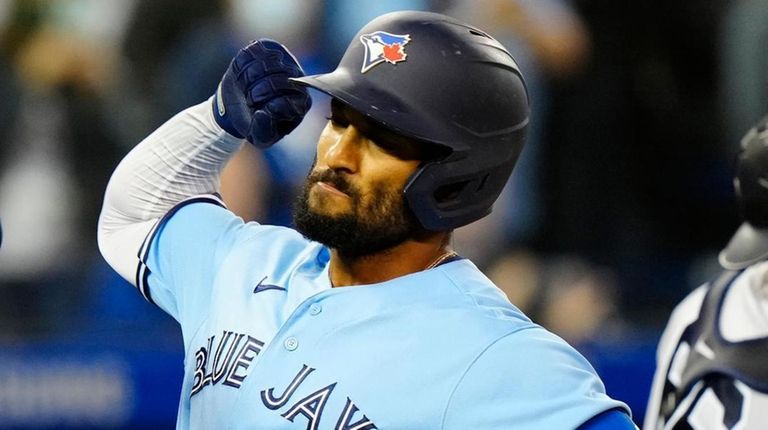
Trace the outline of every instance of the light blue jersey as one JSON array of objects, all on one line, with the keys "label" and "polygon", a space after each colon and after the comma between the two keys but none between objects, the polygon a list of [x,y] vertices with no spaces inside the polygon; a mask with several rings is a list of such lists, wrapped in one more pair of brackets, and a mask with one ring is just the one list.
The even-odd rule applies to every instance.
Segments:
[{"label": "light blue jersey", "polygon": [[217,203],[215,196],[203,196],[184,201],[159,223],[142,248],[137,283],[144,296],[174,317],[182,327],[186,357],[178,425],[179,429],[305,429],[332,430],[409,429],[574,429],[602,412],[627,406],[609,398],[590,364],[564,341],[528,320],[469,260],[462,259],[375,285],[331,288],[328,273],[330,250],[287,228],[245,223]]}]

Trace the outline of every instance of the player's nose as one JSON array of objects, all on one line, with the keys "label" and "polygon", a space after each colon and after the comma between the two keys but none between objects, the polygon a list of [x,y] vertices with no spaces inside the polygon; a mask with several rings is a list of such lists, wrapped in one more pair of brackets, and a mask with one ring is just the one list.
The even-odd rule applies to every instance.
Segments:
[{"label": "player's nose", "polygon": [[329,168],[338,171],[344,171],[347,173],[357,173],[361,155],[361,142],[363,137],[359,130],[353,125],[349,125],[340,133],[328,148],[326,155],[326,163]]}]

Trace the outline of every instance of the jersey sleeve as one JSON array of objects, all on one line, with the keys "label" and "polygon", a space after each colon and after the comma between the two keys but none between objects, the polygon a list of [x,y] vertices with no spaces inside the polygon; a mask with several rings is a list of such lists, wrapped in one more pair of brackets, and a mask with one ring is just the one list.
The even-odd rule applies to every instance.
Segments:
[{"label": "jersey sleeve", "polygon": [[139,262],[136,272],[136,286],[145,298],[159,307],[181,323],[183,327],[194,325],[205,316],[214,281],[223,260],[235,244],[238,232],[244,225],[242,220],[224,207],[217,195],[205,195],[191,198],[181,202],[169,211],[148,234],[139,252]]},{"label": "jersey sleeve", "polygon": [[577,430],[638,430],[638,428],[632,421],[627,413],[620,409],[612,409],[599,414],[577,428]]},{"label": "jersey sleeve", "polygon": [[445,413],[443,430],[455,430],[472,428],[493,429],[506,429],[513,428],[521,430],[577,428],[604,412],[614,409],[620,410],[629,417],[629,410],[626,405],[608,397],[603,384],[587,360],[560,338],[539,327],[516,331],[501,338],[487,348],[465,372],[452,395]]}]

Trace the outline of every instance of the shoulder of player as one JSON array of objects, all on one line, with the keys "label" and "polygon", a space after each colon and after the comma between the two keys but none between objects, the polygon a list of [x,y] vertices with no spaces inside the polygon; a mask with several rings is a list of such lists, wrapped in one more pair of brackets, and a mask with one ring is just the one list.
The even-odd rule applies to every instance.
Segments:
[{"label": "shoulder of player", "polygon": [[684,326],[688,325],[697,319],[699,315],[700,309],[707,292],[710,286],[709,284],[704,284],[691,291],[686,297],[677,304],[670,315],[669,323],[674,324],[680,324]]},{"label": "shoulder of player", "polygon": [[[751,266],[745,269],[735,282],[734,288],[748,288],[756,292],[765,288],[765,285],[768,285],[768,261],[762,261]],[[767,297],[763,293],[762,297]]]},{"label": "shoulder of player", "polygon": [[236,237],[236,242],[249,243],[264,241],[270,242],[270,246],[289,245],[304,247],[310,242],[299,233],[291,228],[278,225],[262,224],[254,221],[246,222],[235,214],[228,210],[218,195],[201,195],[186,200],[176,205],[164,218],[168,218],[189,220],[193,225],[205,222],[214,222],[229,223]]},{"label": "shoulder of player", "polygon": [[714,285],[719,282],[732,282],[729,294],[733,293],[748,292],[748,286],[757,280],[761,281],[768,272],[768,264],[757,264],[737,274],[733,272],[725,271],[710,281],[696,288],[677,304],[671,313],[660,339],[657,354],[657,361],[662,362],[669,359],[673,351],[687,327],[693,323],[699,318],[705,298]]},{"label": "shoulder of player", "polygon": [[436,275],[441,276],[447,281],[443,291],[453,293],[453,299],[460,303],[481,320],[489,319],[506,322],[505,326],[526,327],[533,325],[528,317],[512,304],[503,292],[469,260],[463,259],[442,266],[435,269]]},{"label": "shoulder of player", "polygon": [[[627,406],[608,397],[598,376],[590,364],[581,354],[559,337],[539,326],[533,324],[511,331],[490,341],[467,367],[459,379],[446,408],[446,422],[463,422],[467,404],[484,404],[495,405],[496,412],[511,419],[526,421],[520,423],[522,428],[573,428],[605,410],[617,408],[629,413]],[[521,398],[525,399],[525,408],[515,407]],[[505,390],[488,390],[488,386],[503,386]],[[456,428],[454,424],[443,428]]]},{"label": "shoulder of player", "polygon": [[[466,312],[462,324],[463,339],[472,339],[478,349],[472,367],[482,362],[486,366],[495,367],[501,372],[511,372],[519,365],[533,369],[544,369],[554,366],[552,375],[556,375],[559,369],[566,373],[569,365],[584,369],[584,377],[596,377],[592,368],[586,359],[564,340],[532,321],[525,314],[510,303],[502,291],[468,260],[464,265],[454,263],[444,266],[442,273],[450,283]],[[534,357],[539,355],[543,357],[552,357],[545,360],[535,360],[531,361],[526,358],[521,363],[516,362],[522,357]],[[475,331],[476,335],[465,335]]]},{"label": "shoulder of player", "polygon": [[303,264],[312,260],[314,267],[324,266],[327,261],[329,255],[326,248],[321,244],[309,240],[293,229],[284,226],[261,224],[250,222],[239,225],[234,233],[234,237],[231,248],[228,252],[228,258],[237,261],[249,260],[262,262],[262,267],[279,266],[287,270],[292,267]]},{"label": "shoulder of player", "polygon": [[661,363],[669,358],[686,328],[691,324],[698,319],[703,301],[711,284],[703,284],[692,291],[682,300],[676,305],[670,315],[660,338],[657,349],[657,361]]},{"label": "shoulder of player", "polygon": [[701,308],[706,295],[717,282],[728,282],[732,284],[729,293],[736,292],[748,292],[750,286],[761,285],[765,280],[768,275],[768,262],[763,262],[751,266],[739,273],[725,271],[710,281],[698,287],[691,292],[675,306],[670,316],[666,331],[672,329],[677,330],[681,330],[699,318]]},{"label": "shoulder of player", "polygon": [[304,261],[312,257],[320,256],[323,245],[308,240],[295,230],[284,226],[257,223],[253,221],[247,223],[226,208],[217,195],[207,195],[191,198],[181,203],[165,216],[161,223],[170,219],[185,231],[194,232],[199,230],[201,225],[220,225],[220,243],[228,258],[239,256],[247,259],[268,260],[284,266],[292,264],[287,260]]},{"label": "shoulder of player", "polygon": [[529,363],[529,365],[536,367],[549,365],[560,366],[574,360],[578,362],[580,366],[592,370],[591,364],[573,347],[557,335],[534,322],[516,327],[510,327],[509,331],[498,337],[491,342],[483,352],[484,360],[494,360],[498,357],[513,355],[519,356],[521,352],[526,351],[523,355],[536,356],[541,353],[543,357],[550,357],[541,363]]}]

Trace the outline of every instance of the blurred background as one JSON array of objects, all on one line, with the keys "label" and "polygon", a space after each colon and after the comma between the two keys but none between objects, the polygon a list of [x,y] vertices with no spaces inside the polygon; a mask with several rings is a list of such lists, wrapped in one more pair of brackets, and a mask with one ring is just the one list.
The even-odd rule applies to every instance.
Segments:
[{"label": "blurred background", "polygon": [[[589,358],[606,383],[609,394],[630,404],[636,422],[641,424],[654,366],[655,345],[672,308],[685,294],[718,272],[716,257],[739,222],[730,180],[739,139],[768,109],[768,0],[651,0],[640,2],[601,0],[395,0],[368,2],[348,0],[0,0],[0,215],[3,245],[0,249],[0,428],[174,428],[184,357],[177,323],[144,301],[104,263],[96,248],[95,227],[106,181],[119,159],[145,136],[179,110],[210,97],[234,53],[250,39],[269,36],[289,46],[309,74],[332,70],[358,29],[377,14],[398,9],[432,10],[449,14],[484,29],[510,49],[527,79],[533,108],[530,138],[512,177],[490,217],[457,231],[453,247],[481,267],[534,320],[562,336]],[[299,128],[278,145],[264,152],[245,151],[232,162],[241,165],[223,178],[225,189],[239,204],[238,212],[267,223],[290,224],[290,204],[311,162],[328,107],[324,96],[314,92],[315,108]],[[243,194],[245,180],[258,191]]]}]

